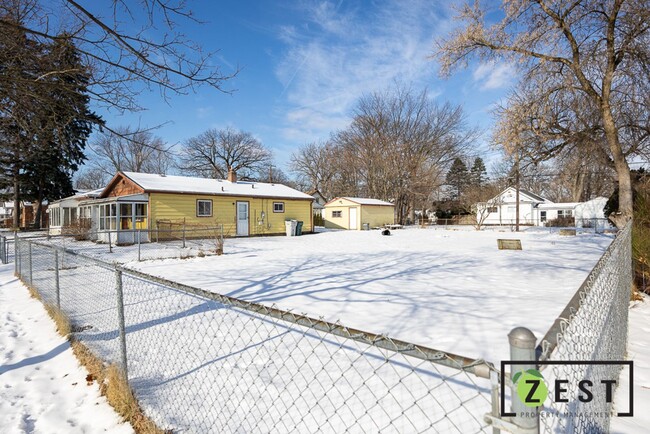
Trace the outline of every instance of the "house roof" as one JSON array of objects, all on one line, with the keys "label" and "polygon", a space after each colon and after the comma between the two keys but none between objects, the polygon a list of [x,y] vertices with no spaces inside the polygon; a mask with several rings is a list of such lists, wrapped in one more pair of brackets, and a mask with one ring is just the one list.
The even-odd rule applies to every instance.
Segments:
[{"label": "house roof", "polygon": [[535,200],[542,202],[549,202],[548,200],[544,198],[529,191],[520,189],[520,194],[524,194]]},{"label": "house roof", "polygon": [[282,184],[277,184],[242,181],[232,182],[225,180],[169,175],[152,174],[132,172],[121,172],[121,174],[139,186],[146,192],[159,192],[235,196],[296,199],[313,200],[313,197]]},{"label": "house roof", "polygon": [[[528,200],[533,202],[548,203],[552,203],[552,202],[536,194],[530,192],[526,190],[519,189],[520,200],[524,200],[528,199]],[[510,192],[512,195],[516,191],[515,187],[508,187],[493,199],[495,199],[503,196]]]},{"label": "house roof", "polygon": [[565,203],[543,203],[538,205],[537,207],[542,210],[547,209],[572,209],[576,207],[576,206],[580,204],[580,202],[573,202],[567,203],[569,202]]},{"label": "house roof", "polygon": [[348,197],[339,197],[334,199],[333,199],[325,204],[325,206],[331,204],[337,200],[343,199],[361,205],[385,206],[394,206],[394,204],[387,202],[381,200],[368,198]]},{"label": "house roof", "polygon": [[321,192],[317,189],[313,189],[305,193],[313,196],[317,194],[321,196],[322,197],[324,197]]},{"label": "house roof", "polygon": [[75,200],[76,201],[83,201],[89,199],[93,199],[99,197],[102,192],[105,189],[103,188],[99,189],[93,190],[81,190],[77,191],[74,195],[63,198],[52,202],[52,205],[67,201]]}]

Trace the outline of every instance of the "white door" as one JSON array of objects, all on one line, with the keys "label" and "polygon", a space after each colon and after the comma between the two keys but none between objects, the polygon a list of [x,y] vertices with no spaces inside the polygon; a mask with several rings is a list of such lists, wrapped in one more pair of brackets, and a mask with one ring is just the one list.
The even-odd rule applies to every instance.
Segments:
[{"label": "white door", "polygon": [[357,212],[358,208],[354,207],[349,209],[349,229],[352,230],[356,230],[357,228]]},{"label": "white door", "polygon": [[237,208],[237,236],[249,236],[249,202],[236,202]]}]

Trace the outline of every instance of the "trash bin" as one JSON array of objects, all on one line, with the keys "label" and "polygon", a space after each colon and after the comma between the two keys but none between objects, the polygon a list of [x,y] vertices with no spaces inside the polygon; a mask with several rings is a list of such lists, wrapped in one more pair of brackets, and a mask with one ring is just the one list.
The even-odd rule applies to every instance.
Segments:
[{"label": "trash bin", "polygon": [[295,220],[287,220],[285,222],[286,236],[294,236],[296,235],[297,221]]},{"label": "trash bin", "polygon": [[363,223],[362,226],[362,230],[370,230],[370,226],[369,223]]},{"label": "trash bin", "polygon": [[295,236],[300,236],[302,235],[303,221],[297,221],[296,230]]}]

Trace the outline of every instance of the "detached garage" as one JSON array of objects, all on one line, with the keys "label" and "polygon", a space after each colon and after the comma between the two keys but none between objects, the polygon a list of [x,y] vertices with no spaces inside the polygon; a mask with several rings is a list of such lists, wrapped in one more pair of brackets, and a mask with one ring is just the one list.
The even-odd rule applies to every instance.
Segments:
[{"label": "detached garage", "polygon": [[339,229],[360,230],[366,225],[370,228],[381,226],[394,223],[394,205],[388,202],[375,199],[347,197],[339,197],[325,203],[323,213],[324,223],[326,228]]}]

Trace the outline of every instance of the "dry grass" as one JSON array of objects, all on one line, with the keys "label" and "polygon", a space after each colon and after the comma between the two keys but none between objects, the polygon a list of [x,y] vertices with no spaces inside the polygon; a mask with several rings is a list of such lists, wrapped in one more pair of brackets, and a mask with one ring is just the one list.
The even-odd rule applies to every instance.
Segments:
[{"label": "dry grass", "polygon": [[28,285],[26,285],[30,294],[31,297],[37,300],[42,301],[42,299],[40,295],[37,290],[33,287]]},{"label": "dry grass", "polygon": [[61,336],[66,337],[70,334],[71,330],[71,326],[70,322],[68,318],[60,309],[53,305],[49,304],[45,304],[45,308],[50,317],[52,318],[56,325],[57,331]]},{"label": "dry grass", "polygon": [[100,386],[100,391],[107,399],[110,405],[114,408],[116,412],[132,425],[135,432],[139,434],[166,434],[170,432],[163,430],[156,426],[154,422],[144,415],[127,381],[120,368],[115,365],[105,366],[102,361],[98,358],[83,344],[76,340],[72,339],[71,344],[74,353],[82,365],[86,367],[89,372],[88,379],[97,381]]}]

